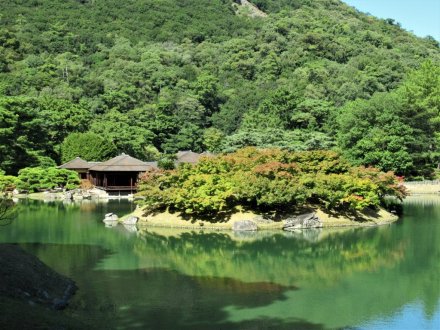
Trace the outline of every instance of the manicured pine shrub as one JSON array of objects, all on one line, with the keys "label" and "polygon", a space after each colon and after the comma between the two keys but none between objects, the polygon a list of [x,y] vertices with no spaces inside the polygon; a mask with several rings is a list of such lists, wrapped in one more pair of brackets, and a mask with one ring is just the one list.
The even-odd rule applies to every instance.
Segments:
[{"label": "manicured pine shrub", "polygon": [[78,187],[80,182],[77,172],[64,169],[60,169],[52,167],[48,168],[35,167],[33,168],[25,168],[19,171],[17,188],[31,192],[35,192],[49,189],[60,188],[64,188],[68,190],[74,189]]}]

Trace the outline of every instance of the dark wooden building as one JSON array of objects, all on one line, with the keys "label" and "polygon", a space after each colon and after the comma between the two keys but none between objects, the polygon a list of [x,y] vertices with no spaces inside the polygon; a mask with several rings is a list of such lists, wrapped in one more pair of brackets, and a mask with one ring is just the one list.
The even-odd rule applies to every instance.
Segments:
[{"label": "dark wooden building", "polygon": [[132,192],[137,190],[137,185],[140,175],[145,172],[150,171],[157,167],[156,162],[144,162],[125,154],[122,154],[104,162],[88,162],[80,158],[76,158],[73,160],[58,167],[77,171],[81,179],[87,179],[97,188],[107,191],[128,191]]},{"label": "dark wooden building", "polygon": [[[133,192],[137,190],[137,185],[141,174],[153,170],[157,168],[157,162],[145,162],[127,155],[123,153],[120,155],[104,162],[88,162],[78,157],[60,166],[62,168],[76,171],[81,179],[87,179],[97,188],[110,192]],[[201,157],[210,157],[214,155],[206,152],[201,154],[190,151],[179,151],[176,156],[175,166],[177,166],[181,163],[189,163],[194,164],[198,163]]]},{"label": "dark wooden building", "polygon": [[136,189],[140,174],[154,169],[153,163],[147,163],[122,153],[121,155],[104,162],[95,165],[89,168],[89,179],[93,185],[107,191],[134,191]]}]

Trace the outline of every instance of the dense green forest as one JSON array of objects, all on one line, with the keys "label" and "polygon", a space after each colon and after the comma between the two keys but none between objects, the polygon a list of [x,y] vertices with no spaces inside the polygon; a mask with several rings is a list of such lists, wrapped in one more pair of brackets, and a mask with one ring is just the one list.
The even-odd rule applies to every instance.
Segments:
[{"label": "dense green forest", "polygon": [[439,43],[431,37],[419,38],[405,31],[393,19],[381,20],[360,12],[338,0],[260,0],[250,1],[268,14],[265,18],[252,18],[240,9],[240,1],[224,0],[8,0],[0,3],[0,169],[11,175],[26,166],[51,166],[83,151],[88,160],[100,160],[123,151],[146,161],[159,152],[170,153],[185,149],[196,151],[231,152],[244,146],[279,147],[294,151],[324,149],[338,150],[355,165],[373,165],[385,171],[392,170],[401,175],[428,177],[439,161],[440,57]]}]

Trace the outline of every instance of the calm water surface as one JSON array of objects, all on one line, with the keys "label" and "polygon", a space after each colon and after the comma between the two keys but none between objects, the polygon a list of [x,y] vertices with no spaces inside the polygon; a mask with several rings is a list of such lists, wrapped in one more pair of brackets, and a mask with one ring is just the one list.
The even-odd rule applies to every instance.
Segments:
[{"label": "calm water surface", "polygon": [[68,309],[63,312],[83,320],[92,328],[141,329],[440,329],[440,197],[408,200],[405,205],[405,216],[395,224],[379,228],[307,231],[303,233],[262,233],[243,235],[228,233],[188,232],[162,229],[134,232],[120,226],[106,229],[102,221],[105,213],[114,212],[122,216],[134,207],[127,202],[119,201],[98,204],[89,202],[77,204],[49,203],[26,201],[20,202],[18,219],[11,225],[0,230],[0,242],[17,243],[51,267],[75,280],[79,288]]}]

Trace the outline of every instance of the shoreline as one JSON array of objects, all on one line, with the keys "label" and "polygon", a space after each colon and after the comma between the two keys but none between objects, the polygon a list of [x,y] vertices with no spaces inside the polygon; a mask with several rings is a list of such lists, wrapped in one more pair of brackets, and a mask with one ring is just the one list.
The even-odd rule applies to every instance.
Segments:
[{"label": "shoreline", "polygon": [[59,192],[54,193],[36,192],[38,193],[21,194],[17,194],[12,196],[13,198],[22,199],[36,200],[41,201],[77,201],[90,200],[97,201],[120,200],[127,200],[131,201],[134,200],[133,197],[127,196],[126,195],[120,196],[95,196],[88,198],[77,198],[73,197],[72,199],[65,199],[65,193]]},{"label": "shoreline", "polygon": [[[178,212],[172,213],[166,211],[154,215],[144,216],[141,208],[137,207],[132,213],[121,216],[118,220],[119,224],[131,217],[136,217],[140,220],[136,223],[139,228],[166,228],[188,230],[229,231],[233,231],[234,222],[250,220],[256,225],[258,231],[285,231],[283,228],[287,219],[273,220],[264,219],[262,215],[254,212],[246,212],[238,211],[232,214],[227,218],[221,218],[220,221],[213,222],[208,220],[195,217],[189,217],[184,219]],[[395,223],[400,217],[381,208],[377,210],[367,210],[363,212],[349,213],[331,213],[317,208],[309,207],[306,212],[315,213],[322,223],[318,228],[340,228],[373,227]],[[60,196],[49,195],[41,192],[42,193],[21,194],[13,196],[16,198],[44,201],[63,201],[62,197],[63,193],[55,193]],[[104,201],[108,201],[109,198],[72,200],[78,202],[85,200]],[[308,229],[316,227],[298,227],[287,231]],[[292,212],[290,218],[300,215]]]},{"label": "shoreline", "polygon": [[[163,212],[154,215],[144,216],[141,208],[137,207],[132,213],[123,216],[118,220],[121,224],[125,220],[131,217],[138,217],[137,225],[140,229],[155,228],[164,228],[188,230],[226,231],[234,232],[233,226],[235,222],[250,220],[256,224],[257,229],[252,231],[286,231],[282,228],[286,225],[287,219],[275,221],[271,220],[263,220],[260,214],[249,212],[238,212],[231,215],[229,219],[214,223],[198,218],[185,219],[178,213]],[[339,228],[350,227],[354,228],[359,227],[373,227],[391,224],[397,221],[400,217],[381,208],[376,211],[368,210],[354,214],[331,214],[320,209],[309,209],[321,220],[322,226],[318,227],[303,227],[286,230],[291,231],[308,229]]]}]

